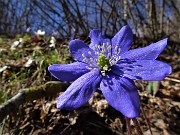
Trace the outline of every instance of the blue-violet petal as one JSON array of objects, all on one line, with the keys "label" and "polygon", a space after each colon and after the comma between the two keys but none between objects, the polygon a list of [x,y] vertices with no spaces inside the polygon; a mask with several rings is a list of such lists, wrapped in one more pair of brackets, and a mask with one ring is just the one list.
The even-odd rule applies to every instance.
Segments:
[{"label": "blue-violet petal", "polygon": [[63,94],[58,97],[57,106],[58,109],[62,109],[71,110],[75,109],[81,106],[87,102],[90,99],[97,88],[100,82],[101,78],[100,72],[94,71],[93,70],[85,74],[72,83]]},{"label": "blue-violet petal", "polygon": [[125,26],[123,27],[122,27],[120,31],[112,38],[112,51],[114,50],[117,45],[119,48],[121,48],[121,53],[128,51],[132,44],[133,40],[133,35],[132,31],[129,26]]},{"label": "blue-violet petal", "polygon": [[121,53],[121,58],[124,59],[142,60],[153,60],[157,58],[162,51],[163,51],[167,44],[167,40],[169,39],[166,38],[162,40],[161,40],[146,47],[142,48],[134,49],[129,51],[122,54]]},{"label": "blue-violet petal", "polygon": [[51,74],[56,78],[59,80],[64,81],[65,81],[69,82],[74,81],[81,76],[86,73],[90,71],[87,68],[86,70],[86,66],[88,66],[88,64],[80,62],[73,62],[75,63],[67,64],[54,64],[49,66],[48,69]]},{"label": "blue-violet petal", "polygon": [[87,58],[88,61],[86,62],[89,63],[90,58],[94,58],[94,61],[97,56],[96,57],[95,53],[90,47],[80,40],[76,39],[77,40],[71,40],[69,44],[69,49],[74,58],[78,60],[78,61],[85,62],[87,61],[85,59]]},{"label": "blue-violet petal", "polygon": [[112,67],[111,71],[116,74],[120,76],[124,76],[134,80],[143,80],[154,81],[158,81],[162,80],[167,76],[165,75],[171,74],[172,70],[171,66],[163,62],[155,60],[120,60],[116,65],[112,66]]},{"label": "blue-violet petal", "polygon": [[132,118],[139,117],[140,113],[140,101],[139,97],[138,92],[133,81],[127,78],[120,78],[111,74],[110,74],[108,75],[107,75],[103,78],[101,84],[100,82],[100,87],[102,91],[103,94],[110,105],[114,108],[119,111],[124,115],[129,118]]}]

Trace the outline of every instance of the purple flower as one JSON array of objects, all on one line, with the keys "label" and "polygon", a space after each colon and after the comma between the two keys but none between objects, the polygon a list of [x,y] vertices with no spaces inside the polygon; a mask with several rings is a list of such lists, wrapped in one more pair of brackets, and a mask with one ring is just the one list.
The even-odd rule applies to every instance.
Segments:
[{"label": "purple flower", "polygon": [[165,63],[155,60],[162,51],[163,51],[167,44],[167,38],[143,48],[129,50],[133,40],[133,35],[131,30],[128,26],[124,26],[111,40],[107,38],[102,34],[100,30],[91,30],[90,35],[91,41],[90,46],[86,45],[85,43],[78,39],[70,41],[69,48],[71,53],[77,61],[73,63],[69,64],[57,64],[51,65],[48,69],[53,76],[62,81],[67,81],[69,82],[74,81],[63,94],[59,96],[57,103],[57,108],[62,109],[72,110],[77,108],[81,106],[85,103],[90,99],[97,88],[99,88],[110,105],[127,117],[130,118],[138,117],[140,114],[140,101],[138,92],[133,80],[143,80],[158,81],[164,79],[166,75],[172,72],[171,66]]}]

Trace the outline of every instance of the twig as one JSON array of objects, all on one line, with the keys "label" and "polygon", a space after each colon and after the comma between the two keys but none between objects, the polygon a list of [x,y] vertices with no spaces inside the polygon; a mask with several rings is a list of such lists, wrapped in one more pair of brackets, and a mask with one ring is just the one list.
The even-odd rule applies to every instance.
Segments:
[{"label": "twig", "polygon": [[133,134],[132,133],[132,130],[130,124],[130,120],[132,120],[126,117],[125,118],[126,122],[126,126],[128,134],[129,135]]},{"label": "twig", "polygon": [[147,117],[143,108],[142,106],[141,109],[144,116],[144,118],[149,129],[150,130],[150,134],[153,135],[151,128],[150,123]]},{"label": "twig", "polygon": [[137,119],[135,118],[132,119],[132,120],[135,125],[138,135],[143,135],[142,131],[140,127],[140,125]]},{"label": "twig", "polygon": [[20,92],[16,95],[10,99],[6,102],[1,105],[0,106],[0,124],[4,118],[11,113],[15,113],[17,109],[18,109],[20,105],[26,102],[42,98],[43,97],[52,96],[57,94],[57,93],[65,91],[66,89],[69,85],[68,83],[57,82],[55,81],[50,81],[40,86],[32,87],[25,89],[20,90]]},{"label": "twig", "polygon": [[180,83],[180,79],[179,79],[172,77],[166,77],[165,80],[173,81],[179,83]]}]

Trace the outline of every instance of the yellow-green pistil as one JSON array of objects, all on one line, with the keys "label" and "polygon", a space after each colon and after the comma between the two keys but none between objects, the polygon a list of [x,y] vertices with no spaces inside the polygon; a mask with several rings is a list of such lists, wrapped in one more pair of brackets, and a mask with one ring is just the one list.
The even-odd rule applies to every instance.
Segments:
[{"label": "yellow-green pistil", "polygon": [[107,71],[108,70],[109,60],[104,54],[100,54],[97,60],[97,64],[101,69],[102,70]]}]

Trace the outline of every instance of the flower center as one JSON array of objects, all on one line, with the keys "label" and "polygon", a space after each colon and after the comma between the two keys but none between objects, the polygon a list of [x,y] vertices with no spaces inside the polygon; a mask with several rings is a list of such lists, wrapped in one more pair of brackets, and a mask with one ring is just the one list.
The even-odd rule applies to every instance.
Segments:
[{"label": "flower center", "polygon": [[97,65],[102,68],[105,67],[107,67],[109,64],[109,60],[105,55],[101,54],[100,54],[97,60]]},{"label": "flower center", "polygon": [[[95,55],[99,56],[98,57],[95,61],[98,67],[100,68],[101,72],[102,75],[105,76],[105,72],[109,71],[111,70],[111,66],[115,65],[120,59],[121,57],[120,58],[119,54],[121,50],[118,46],[115,46],[115,49],[114,47],[112,51],[112,46],[107,42],[108,43],[104,43],[101,45],[96,44],[93,48],[94,52],[95,50]],[[93,70],[98,71],[98,68],[96,67],[94,67],[93,60],[95,60],[91,57],[92,58],[87,58],[84,53],[83,55],[82,53],[83,61],[89,63],[89,64],[90,65],[85,67],[89,70]],[[92,55],[91,52],[88,52],[89,55]]]},{"label": "flower center", "polygon": [[109,71],[109,65],[110,67],[109,63],[109,60],[105,55],[100,53],[98,58],[97,61],[97,65],[101,68],[101,72],[104,77],[106,71]]}]

